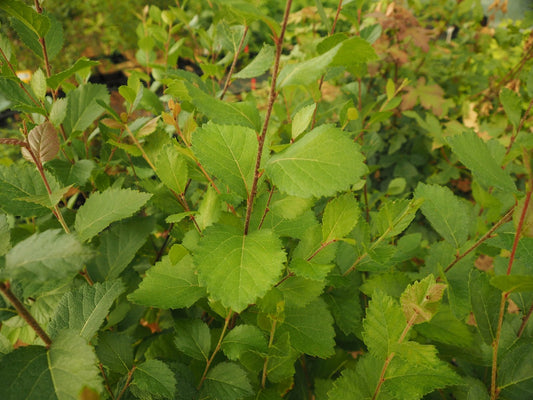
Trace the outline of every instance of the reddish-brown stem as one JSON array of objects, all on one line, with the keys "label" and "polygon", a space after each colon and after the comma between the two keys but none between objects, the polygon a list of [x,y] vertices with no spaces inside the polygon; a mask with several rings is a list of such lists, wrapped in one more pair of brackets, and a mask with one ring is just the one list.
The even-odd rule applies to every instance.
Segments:
[{"label": "reddish-brown stem", "polygon": [[48,349],[51,346],[52,342],[50,338],[24,305],[13,293],[10,289],[8,284],[0,281],[0,291],[13,306],[21,318],[25,320],[28,325],[34,330],[37,335],[45,344]]},{"label": "reddish-brown stem", "polygon": [[[37,107],[42,108],[42,104],[32,97],[32,96],[28,91],[20,79],[19,78],[18,83],[19,87],[23,90],[30,99]],[[9,68],[16,77],[16,72],[13,66],[9,61],[7,57],[1,48],[0,49],[0,53],[4,59]]]},{"label": "reddish-brown stem", "polygon": [[446,267],[444,271],[446,273],[452,268],[462,259],[474,250],[485,241],[490,238],[491,238],[493,233],[502,225],[507,222],[511,220],[514,211],[514,207],[512,207],[499,221],[475,243],[468,249],[460,255],[456,256],[455,260]]},{"label": "reddish-brown stem", "polygon": [[266,216],[270,210],[269,207],[269,205],[271,201],[274,190],[274,187],[272,187],[270,191],[266,206],[265,205],[265,210],[262,217],[260,222],[257,228],[257,230],[261,229],[262,226],[266,217]]},{"label": "reddish-brown stem", "polygon": [[220,100],[224,100],[223,99],[230,85],[232,76],[240,54],[242,50],[247,33],[249,29],[250,28],[246,25],[245,24],[244,32],[242,37],[239,43],[238,48],[234,55],[232,64],[231,65],[228,75],[226,79],[224,87],[220,96]]},{"label": "reddish-brown stem", "polygon": [[292,4],[292,0],[287,0],[280,35],[275,40],[276,49],[275,62],[272,76],[272,80],[270,89],[268,105],[261,134],[258,138],[258,147],[254,177],[251,190],[247,198],[246,214],[244,228],[244,234],[247,235],[248,233],[253,204],[257,191],[258,182],[261,175],[260,167],[264,144],[274,104],[277,97],[276,83],[280,65],[280,61],[284,37],[286,29],[291,6]]},{"label": "reddish-brown stem", "polygon": [[513,264],[518,243],[522,234],[522,230],[524,222],[528,209],[529,204],[531,199],[532,189],[527,192],[525,199],[523,208],[520,217],[516,231],[512,249],[506,273],[508,275],[510,275]]},{"label": "reddish-brown stem", "polygon": [[106,390],[109,394],[111,398],[111,399],[115,399],[114,395],[111,389],[107,375],[105,372],[104,368],[102,363],[100,362],[98,365],[102,376],[104,380],[104,386]]},{"label": "reddish-brown stem", "polygon": [[509,153],[515,140],[522,128],[533,106],[533,98],[529,103],[528,107],[524,115],[521,119],[516,131],[511,137],[509,145],[507,147],[506,155]]},{"label": "reddish-brown stem", "polygon": [[528,321],[533,313],[533,304],[532,304],[529,309],[526,315],[522,318],[522,322],[519,329],[517,333],[517,337],[520,338],[527,325]]},{"label": "reddish-brown stem", "polygon": [[121,391],[115,400],[120,400],[121,398],[125,393],[133,377],[133,374],[136,368],[135,364],[129,372],[128,371],[128,376],[126,381]]},{"label": "reddish-brown stem", "polygon": [[306,260],[306,261],[310,261],[321,251],[329,245],[338,241],[335,239],[329,241],[321,243],[320,247],[309,256]]}]

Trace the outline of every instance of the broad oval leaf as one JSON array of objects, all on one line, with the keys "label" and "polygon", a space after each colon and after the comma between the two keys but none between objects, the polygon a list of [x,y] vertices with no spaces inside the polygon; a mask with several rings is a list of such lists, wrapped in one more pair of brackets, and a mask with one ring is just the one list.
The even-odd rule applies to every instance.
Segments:
[{"label": "broad oval leaf", "polygon": [[220,300],[223,305],[231,308],[236,312],[240,312],[267,292],[274,284],[282,271],[285,255],[279,240],[272,231],[264,229],[244,235],[241,230],[229,226],[213,225],[205,230],[194,259],[198,269],[199,282],[206,287],[211,297],[215,300]]},{"label": "broad oval leaf", "polygon": [[351,185],[361,183],[361,176],[367,172],[367,168],[364,163],[364,158],[358,146],[339,129],[331,125],[323,125],[316,128],[282,152],[274,156],[267,162],[266,173],[277,187],[282,191],[292,195],[306,198],[311,197],[331,196],[337,192],[349,189]]},{"label": "broad oval leaf", "polygon": [[31,153],[34,155],[38,162],[42,164],[55,158],[59,151],[60,143],[54,126],[48,121],[33,128],[28,134],[27,141],[30,147],[32,153],[26,148],[22,148],[22,154],[25,159],[35,164],[35,161]]},{"label": "broad oval leaf", "polygon": [[245,370],[241,368],[238,364],[230,362],[221,362],[211,369],[207,375],[201,393],[201,398],[206,398],[230,400],[237,400],[247,398],[254,393]]}]

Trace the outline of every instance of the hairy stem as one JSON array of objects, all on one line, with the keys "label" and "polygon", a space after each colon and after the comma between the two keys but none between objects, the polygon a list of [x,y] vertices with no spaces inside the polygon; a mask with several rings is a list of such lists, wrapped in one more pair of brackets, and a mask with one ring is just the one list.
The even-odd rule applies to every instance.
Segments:
[{"label": "hairy stem", "polygon": [[248,32],[249,28],[246,24],[245,26],[243,34],[243,35],[239,43],[238,48],[234,55],[232,63],[227,77],[225,83],[224,87],[220,96],[220,100],[224,100],[223,99],[230,85],[232,76],[239,56],[242,50],[246,36]]},{"label": "hairy stem", "polygon": [[45,344],[48,349],[51,346],[52,342],[50,338],[47,334],[35,319],[30,313],[24,305],[15,295],[10,289],[8,284],[0,281],[0,291],[13,306],[21,318],[25,320],[28,325],[34,330],[37,335]]},{"label": "hairy stem", "polygon": [[287,0],[280,35],[275,39],[276,51],[274,67],[272,74],[272,80],[269,95],[269,99],[262,131],[258,139],[258,149],[255,167],[254,177],[251,190],[247,198],[246,215],[244,229],[244,234],[247,235],[248,233],[253,204],[257,191],[257,186],[261,173],[260,168],[263,149],[274,104],[277,97],[276,84],[280,65],[280,61],[284,37],[288,21],[292,0]]},{"label": "hairy stem", "polygon": [[200,390],[205,380],[207,374],[212,363],[214,359],[221,347],[221,344],[223,340],[229,324],[233,315],[233,311],[231,309],[225,319],[224,325],[217,344],[211,356],[207,362],[203,374],[201,378],[198,386],[198,390]]}]

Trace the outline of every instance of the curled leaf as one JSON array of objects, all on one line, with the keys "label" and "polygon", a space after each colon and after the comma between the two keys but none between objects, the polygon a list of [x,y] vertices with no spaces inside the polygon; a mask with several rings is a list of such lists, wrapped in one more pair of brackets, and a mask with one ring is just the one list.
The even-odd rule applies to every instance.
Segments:
[{"label": "curled leaf", "polygon": [[28,148],[22,148],[22,154],[25,159],[31,162],[36,162],[32,156],[32,152],[37,161],[42,164],[55,158],[59,150],[60,143],[54,126],[50,122],[46,122],[37,126],[30,131],[28,135],[27,140],[31,154]]}]

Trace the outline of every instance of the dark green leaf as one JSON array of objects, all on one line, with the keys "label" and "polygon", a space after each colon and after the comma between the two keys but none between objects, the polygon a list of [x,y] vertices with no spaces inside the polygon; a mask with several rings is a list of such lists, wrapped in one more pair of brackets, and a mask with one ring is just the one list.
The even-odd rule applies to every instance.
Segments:
[{"label": "dark green leaf", "polygon": [[40,14],[31,7],[30,7],[18,0],[0,0],[0,9],[3,9],[6,13],[15,18],[40,37],[45,37],[50,27],[50,20],[44,14]]},{"label": "dark green leaf", "polygon": [[533,276],[517,275],[498,275],[500,276],[495,276],[490,279],[490,283],[494,286],[499,289],[503,292],[529,292],[533,291]]},{"label": "dark green leaf", "polygon": [[490,279],[487,274],[473,269],[470,274],[469,281],[470,296],[473,313],[476,321],[477,327],[486,344],[492,344],[495,338],[498,325],[498,318],[501,299],[501,292],[489,283]]},{"label": "dark green leaf", "polygon": [[233,329],[225,336],[221,346],[221,348],[225,355],[231,360],[238,360],[246,353],[252,351],[257,353],[266,354],[268,350],[267,341],[264,335],[258,327],[254,325],[239,325]]},{"label": "dark green leaf", "polygon": [[98,336],[98,343],[96,347],[96,353],[100,362],[112,371],[127,374],[132,367],[134,359],[133,350],[133,346],[131,338],[126,333],[119,333],[111,331],[103,331]]},{"label": "dark green leaf", "polygon": [[211,339],[209,327],[200,320],[177,320],[175,324],[175,329],[176,333],[174,338],[174,342],[179,350],[185,354],[195,359],[199,360],[208,361],[211,344]]},{"label": "dark green leaf", "polygon": [[237,400],[242,399],[253,394],[253,390],[246,373],[241,367],[234,363],[227,362],[223,362],[218,364],[209,371],[204,382],[200,396],[203,398],[222,399],[227,400]]},{"label": "dark green leaf", "polygon": [[81,132],[88,128],[105,110],[97,103],[98,99],[108,104],[110,100],[110,96],[105,85],[86,83],[77,87],[67,95],[68,103],[67,114],[63,123],[68,136],[77,132]]},{"label": "dark green leaf", "polygon": [[501,90],[500,95],[500,100],[509,120],[516,130],[520,122],[522,110],[521,107],[521,99],[519,95],[515,92],[510,89],[505,87]]},{"label": "dark green leaf", "polygon": [[501,393],[502,398],[513,400],[519,400],[529,398],[533,395],[533,343],[527,342],[516,346],[503,357],[498,366],[497,385]]},{"label": "dark green leaf", "polygon": [[176,380],[173,372],[164,362],[154,359],[150,359],[136,366],[130,388],[132,392],[139,398],[146,399],[173,399],[176,392]]},{"label": "dark green leaf", "polygon": [[360,209],[357,201],[351,193],[347,193],[334,199],[328,203],[325,209],[322,220],[322,225],[323,241],[326,243],[336,239],[340,239],[348,235],[356,224],[360,214]]}]

